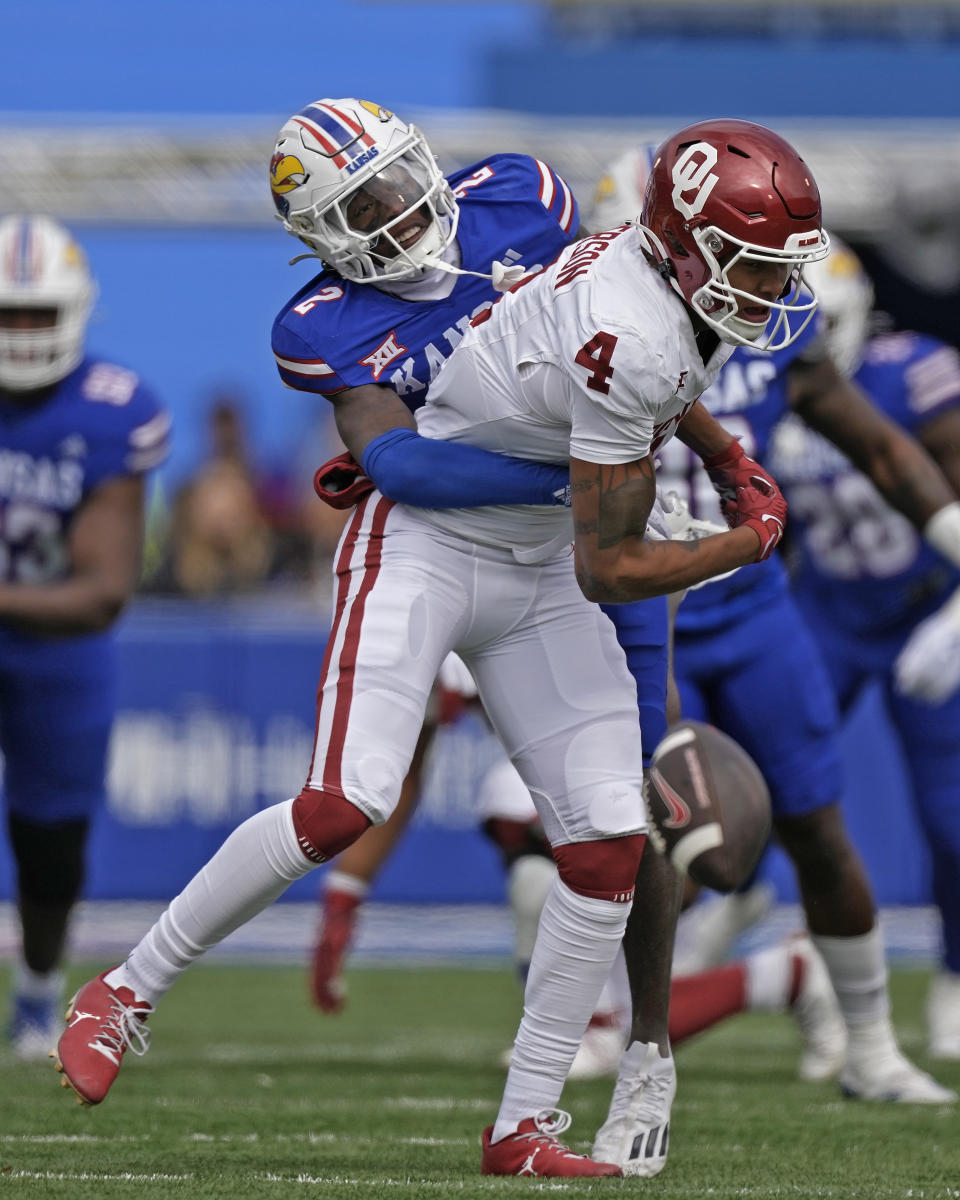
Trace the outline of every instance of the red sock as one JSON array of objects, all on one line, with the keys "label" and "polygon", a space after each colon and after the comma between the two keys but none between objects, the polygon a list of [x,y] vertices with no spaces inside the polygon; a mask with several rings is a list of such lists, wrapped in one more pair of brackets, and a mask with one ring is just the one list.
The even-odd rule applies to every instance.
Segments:
[{"label": "red sock", "polygon": [[672,981],[669,1020],[669,1036],[673,1046],[735,1014],[745,1011],[747,1007],[747,979],[745,966],[736,963],[693,975],[677,978]]},{"label": "red sock", "polygon": [[611,1028],[616,1029],[620,1028],[622,1022],[617,1013],[611,1012],[595,1012],[588,1023],[588,1028],[593,1029]]},{"label": "red sock", "polygon": [[351,913],[363,902],[364,898],[353,893],[328,887],[323,893],[323,908],[326,913],[347,914]]}]

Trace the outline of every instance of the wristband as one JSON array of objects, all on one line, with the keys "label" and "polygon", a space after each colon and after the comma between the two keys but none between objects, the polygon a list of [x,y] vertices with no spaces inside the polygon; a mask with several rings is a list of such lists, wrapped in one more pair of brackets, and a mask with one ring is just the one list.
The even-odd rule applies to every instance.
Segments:
[{"label": "wristband", "polygon": [[960,499],[946,505],[935,513],[927,522],[922,531],[925,539],[939,554],[954,566],[960,568]]}]

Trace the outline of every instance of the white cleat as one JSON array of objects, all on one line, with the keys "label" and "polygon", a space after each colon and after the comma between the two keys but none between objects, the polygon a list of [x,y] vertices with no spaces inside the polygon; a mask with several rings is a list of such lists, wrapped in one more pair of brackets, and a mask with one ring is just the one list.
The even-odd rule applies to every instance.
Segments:
[{"label": "white cleat", "polygon": [[617,1080],[606,1121],[597,1133],[592,1152],[593,1159],[619,1164],[625,1176],[654,1177],[666,1166],[669,1140],[670,1114],[677,1085],[674,1057],[662,1058],[656,1044],[635,1042],[622,1055]]},{"label": "white cleat", "polygon": [[12,1041],[12,1050],[14,1057],[23,1062],[45,1062],[50,1056],[52,1050],[56,1045],[62,1027],[58,1025],[45,1028],[22,1029]]},{"label": "white cleat", "polygon": [[62,1011],[61,974],[57,972],[50,977],[47,995],[38,996],[14,995],[13,1011],[8,1033],[13,1054],[19,1061],[45,1061],[63,1030],[63,1021],[59,1018]]},{"label": "white cleat", "polygon": [[804,964],[804,972],[798,996],[790,1008],[797,1023],[804,1047],[798,1070],[799,1079],[816,1082],[834,1078],[843,1067],[847,1048],[847,1033],[825,964],[808,938],[802,936],[791,945],[791,952],[801,957]]},{"label": "white cleat", "polygon": [[931,1058],[946,1060],[960,1060],[960,974],[944,970],[933,978],[927,1000],[927,1018],[929,1042],[928,1051]]},{"label": "white cleat", "polygon": [[588,1026],[567,1076],[567,1081],[583,1081],[616,1075],[627,1038],[612,1015],[607,1022],[599,1024],[592,1023]]},{"label": "white cleat", "polygon": [[941,1085],[929,1075],[912,1064],[896,1047],[883,1046],[873,1055],[860,1054],[847,1062],[839,1077],[840,1088],[847,1097],[880,1102],[923,1104],[954,1104],[958,1098],[955,1092]]}]

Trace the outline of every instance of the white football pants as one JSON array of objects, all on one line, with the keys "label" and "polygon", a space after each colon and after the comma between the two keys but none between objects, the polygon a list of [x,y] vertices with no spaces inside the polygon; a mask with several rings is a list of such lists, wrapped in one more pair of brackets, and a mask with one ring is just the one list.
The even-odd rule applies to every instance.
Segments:
[{"label": "white football pants", "polygon": [[322,673],[316,744],[308,784],[346,797],[378,824],[393,810],[421,728],[430,691],[446,654],[455,649],[473,672],[487,714],[532,797],[550,842],[554,845],[645,832],[640,734],[635,685],[609,619],[579,591],[570,551],[536,565],[518,564],[508,550],[478,545],[440,531],[374,492],[356,510],[337,548],[337,609]]}]

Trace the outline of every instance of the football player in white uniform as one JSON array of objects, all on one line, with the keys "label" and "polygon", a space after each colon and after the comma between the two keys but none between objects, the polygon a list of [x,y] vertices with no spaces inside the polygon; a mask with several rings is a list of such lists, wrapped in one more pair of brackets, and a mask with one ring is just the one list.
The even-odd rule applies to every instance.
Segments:
[{"label": "football player in white uniform", "polygon": [[[796,337],[816,305],[799,286],[803,265],[826,254],[818,192],[808,167],[777,134],[747,122],[725,120],[695,124],[667,140],[658,153],[644,207],[644,221],[575,244],[478,318],[437,378],[418,420],[421,434],[545,463],[569,461],[573,512],[552,506],[425,510],[396,504],[374,489],[360,501],[344,533],[337,556],[338,600],[319,696],[316,744],[307,785],[297,798],[258,813],[241,825],[171,905],[123,964],[83,986],[73,1004],[84,1020],[69,1024],[58,1049],[66,1080],[87,1103],[103,1100],[128,1048],[145,1049],[145,1019],[187,965],[278,896],[287,885],[388,817],[396,801],[441,661],[453,649],[468,663],[494,727],[533,796],[559,870],[542,915],[527,984],[523,1015],[498,1117],[483,1133],[481,1169],[485,1174],[620,1175],[621,1167],[572,1152],[557,1139],[570,1120],[556,1109],[566,1075],[624,932],[646,831],[635,685],[609,621],[592,601],[621,601],[671,592],[767,557],[782,535],[786,507],[774,482],[696,402],[737,343],[776,349]],[[654,451],[679,427],[679,434],[703,459],[722,498],[729,531],[697,541],[656,540]],[[363,462],[376,483],[376,455]]]}]

